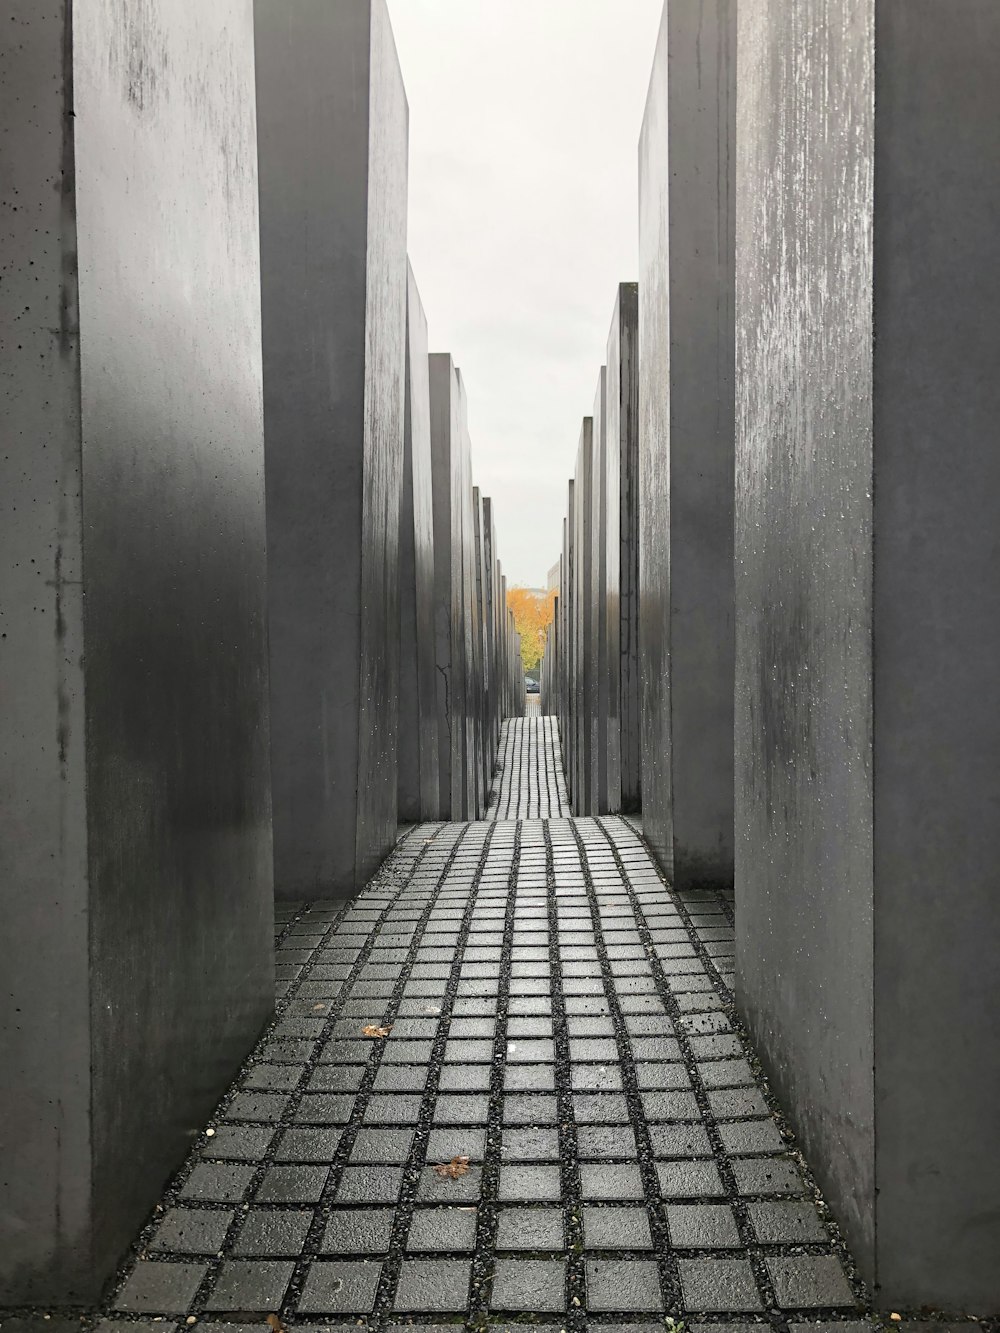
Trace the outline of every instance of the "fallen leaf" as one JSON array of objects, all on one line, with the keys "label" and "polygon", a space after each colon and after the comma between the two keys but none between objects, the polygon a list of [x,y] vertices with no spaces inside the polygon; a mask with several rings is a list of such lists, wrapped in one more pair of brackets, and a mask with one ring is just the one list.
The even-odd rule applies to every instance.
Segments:
[{"label": "fallen leaf", "polygon": [[380,1026],[373,1024],[368,1024],[361,1029],[362,1036],[378,1039],[386,1038],[390,1034],[391,1026]]},{"label": "fallen leaf", "polygon": [[452,1179],[456,1179],[469,1172],[471,1159],[467,1156],[456,1156],[448,1163],[436,1164],[433,1169],[439,1176]]},{"label": "fallen leaf", "polygon": [[316,1003],[312,1008],[312,1012],[326,1012],[326,1005],[323,1003]]},{"label": "fallen leaf", "polygon": [[266,1317],[266,1322],[274,1331],[274,1333],[286,1333],[285,1327],[278,1315],[271,1313]]}]

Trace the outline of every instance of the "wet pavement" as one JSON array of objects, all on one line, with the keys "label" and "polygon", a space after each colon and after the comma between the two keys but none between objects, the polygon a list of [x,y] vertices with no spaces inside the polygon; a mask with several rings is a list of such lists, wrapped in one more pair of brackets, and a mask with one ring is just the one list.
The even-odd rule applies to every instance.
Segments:
[{"label": "wet pavement", "polygon": [[506,723],[490,821],[413,827],[362,895],[350,904],[279,905],[276,922],[278,998],[276,1018],[164,1196],[102,1310],[84,1312],[86,1325],[170,1328],[200,1323],[350,1327],[501,1327],[663,1329],[669,1317],[722,1332],[765,1322],[779,1330],[836,1322],[841,1333],[859,1329],[864,1293],[800,1159],[777,1117],[733,1011],[733,901],[708,892],[671,893],[631,823],[621,818],[568,819],[554,720],[535,716]]}]

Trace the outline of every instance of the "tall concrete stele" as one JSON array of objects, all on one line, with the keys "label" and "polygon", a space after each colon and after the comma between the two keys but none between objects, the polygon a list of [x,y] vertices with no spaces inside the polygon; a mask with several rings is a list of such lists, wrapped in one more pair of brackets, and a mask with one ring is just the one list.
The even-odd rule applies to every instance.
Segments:
[{"label": "tall concrete stele", "polygon": [[1000,265],[996,259],[1000,201],[1000,6],[989,0],[827,0],[823,7],[754,0],[739,11],[737,594],[737,958],[740,1001],[763,1058],[825,1192],[882,1306],[990,1314],[1000,1309],[1000,907],[1000,713],[996,699],[1000,642],[1000,448]]},{"label": "tall concrete stele", "polygon": [[641,788],[644,835],[677,888],[699,884],[731,885],[733,877],[733,728],[734,642],[733,505],[734,482],[734,273],[736,90],[736,0],[689,0],[665,4],[639,145],[639,463],[640,471],[639,646],[642,686]]},{"label": "tall concrete stele", "polygon": [[427,321],[412,270],[408,267],[406,394],[403,473],[401,490],[399,564],[400,600],[398,740],[398,817],[405,822],[439,819],[440,805],[434,623],[434,552],[432,471]]},{"label": "tall concrete stele", "polygon": [[403,457],[407,273],[406,244],[408,110],[385,0],[319,4],[313,0],[255,0],[271,674],[275,892],[283,899],[354,896],[393,845],[397,829],[398,570],[399,510]]},{"label": "tall concrete stele", "polygon": [[252,21],[247,0],[159,0],[154,7],[107,0],[7,0],[0,32],[0,173],[4,194],[0,304],[0,679],[0,928],[5,946],[0,997],[0,1305],[93,1303],[253,1043],[273,1005],[272,884],[268,739],[263,452]]}]

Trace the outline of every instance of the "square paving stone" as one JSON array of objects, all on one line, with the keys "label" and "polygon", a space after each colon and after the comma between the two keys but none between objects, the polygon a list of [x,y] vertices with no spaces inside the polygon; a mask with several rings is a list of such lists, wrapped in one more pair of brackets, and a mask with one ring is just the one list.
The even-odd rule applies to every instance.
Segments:
[{"label": "square paving stone", "polygon": [[279,1203],[315,1203],[319,1201],[329,1173],[327,1166],[271,1166],[266,1171],[254,1197],[260,1202]]},{"label": "square paving stone", "polygon": [[146,1260],[139,1260],[114,1303],[114,1309],[138,1313],[181,1314],[186,1312],[207,1271],[207,1264],[157,1262]]},{"label": "square paving stone", "polygon": [[206,1309],[212,1311],[274,1311],[280,1307],[294,1269],[294,1263],[290,1261],[258,1260],[224,1260],[215,1284],[206,1302]]},{"label": "square paving stone", "polygon": [[178,1207],[169,1210],[165,1215],[153,1238],[150,1247],[153,1251],[165,1251],[182,1254],[215,1255],[220,1251],[227,1231],[234,1215],[231,1210],[221,1211]]},{"label": "square paving stone", "polygon": [[316,1261],[309,1269],[298,1308],[301,1314],[334,1314],[343,1313],[366,1314],[372,1311],[382,1266],[378,1263]]},{"label": "square paving stone", "polygon": [[677,1158],[710,1157],[712,1152],[706,1131],[701,1125],[660,1125],[651,1125],[649,1131],[654,1154],[658,1157]]},{"label": "square paving stone", "polygon": [[757,1088],[743,1088],[716,1090],[708,1093],[709,1104],[713,1115],[719,1120],[727,1120],[744,1119],[752,1117],[769,1118],[769,1112],[763,1097]]},{"label": "square paving stone", "polygon": [[665,1208],[672,1247],[676,1249],[713,1249],[740,1248],[742,1244],[735,1218],[730,1207],[726,1205],[693,1205],[671,1204]]},{"label": "square paving stone", "polygon": [[365,1124],[401,1124],[416,1125],[419,1120],[421,1104],[421,1096],[373,1094],[368,1101],[363,1119]]},{"label": "square paving stone", "polygon": [[724,1197],[725,1191],[714,1161],[672,1161],[656,1163],[662,1196],[670,1198],[701,1197]]},{"label": "square paving stone", "polygon": [[399,1197],[403,1174],[402,1169],[394,1166],[345,1166],[335,1196],[337,1204],[366,1204],[395,1203]]},{"label": "square paving stone", "polygon": [[255,1174],[255,1170],[252,1166],[206,1163],[198,1163],[180,1191],[180,1198],[202,1201],[235,1203],[241,1201]]},{"label": "square paving stone", "polygon": [[504,1162],[558,1161],[560,1157],[558,1131],[554,1128],[533,1127],[521,1128],[506,1127],[502,1133],[502,1158]]},{"label": "square paving stone", "polygon": [[804,1183],[792,1162],[783,1158],[734,1158],[731,1163],[738,1190],[743,1195],[801,1195],[805,1193]]},{"label": "square paving stone", "polygon": [[492,1066],[485,1064],[480,1065],[454,1065],[442,1067],[439,1077],[438,1088],[440,1093],[455,1093],[488,1092],[491,1084]]},{"label": "square paving stone", "polygon": [[746,1205],[747,1212],[755,1233],[762,1244],[800,1244],[825,1242],[828,1238],[825,1228],[813,1204],[809,1202],[770,1201],[766,1202],[751,1202]]},{"label": "square paving stone", "polygon": [[482,1168],[478,1166],[471,1166],[468,1172],[455,1178],[439,1175],[430,1164],[422,1169],[417,1197],[422,1202],[434,1202],[456,1204],[469,1204],[478,1202],[482,1184]]},{"label": "square paving stone", "polygon": [[577,1153],[581,1160],[592,1159],[621,1158],[635,1159],[637,1155],[634,1133],[631,1127],[626,1125],[582,1125],[577,1128]]},{"label": "square paving stone", "polygon": [[622,1078],[619,1068],[612,1066],[579,1064],[571,1066],[571,1087],[574,1092],[606,1092],[613,1093],[620,1092],[622,1088]]},{"label": "square paving stone", "polygon": [[222,1124],[214,1132],[202,1149],[202,1157],[209,1159],[254,1162],[258,1162],[265,1156],[274,1133],[273,1126],[234,1125]]},{"label": "square paving stone", "polygon": [[477,1215],[475,1210],[451,1208],[438,1209],[417,1209],[413,1214],[406,1243],[407,1251],[472,1251],[475,1246]]},{"label": "square paving stone", "polygon": [[624,1097],[616,1094],[574,1094],[573,1099],[574,1117],[578,1124],[608,1124],[612,1123],[629,1124],[629,1113]]},{"label": "square paving stone", "polygon": [[504,1097],[503,1106],[504,1120],[506,1124],[534,1125],[552,1125],[558,1122],[558,1110],[555,1096],[539,1094],[537,1095],[512,1095]]},{"label": "square paving stone", "polygon": [[645,1208],[615,1207],[585,1207],[583,1211],[585,1248],[595,1250],[644,1250],[653,1248],[649,1221]]},{"label": "square paving stone", "polygon": [[561,1197],[560,1167],[554,1166],[525,1165],[508,1163],[501,1165],[499,1197],[502,1202],[520,1201],[533,1202],[558,1202]]},{"label": "square paving stone", "polygon": [[485,1151],[486,1133],[484,1129],[468,1127],[431,1129],[428,1139],[426,1158],[427,1162],[433,1164],[450,1162],[455,1156],[467,1156],[472,1161],[482,1161]]},{"label": "square paving stone", "polygon": [[391,1065],[378,1068],[372,1088],[376,1093],[399,1092],[421,1092],[425,1089],[428,1073],[427,1067],[399,1065]]},{"label": "square paving stone", "polygon": [[551,1038],[552,1032],[552,1018],[539,1016],[529,1017],[519,1017],[515,1016],[508,1019],[507,1028],[507,1035],[509,1039],[518,1039],[534,1037]]},{"label": "square paving stone", "polygon": [[484,1064],[488,1065],[492,1063],[494,1056],[494,1045],[492,1040],[461,1040],[449,1039],[445,1046],[444,1058],[446,1063],[465,1065]]},{"label": "square paving stone", "polygon": [[635,1260],[592,1260],[586,1260],[586,1306],[589,1311],[635,1312],[658,1311],[663,1308],[657,1265],[653,1261]]},{"label": "square paving stone", "polygon": [[697,1067],[706,1088],[711,1089],[753,1086],[755,1082],[754,1076],[747,1061],[739,1059],[735,1060],[720,1060],[703,1063]]},{"label": "square paving stone", "polygon": [[581,1193],[584,1199],[609,1200],[613,1201],[640,1200],[644,1197],[641,1174],[637,1165],[627,1164],[592,1163],[580,1165]]},{"label": "square paving stone", "polygon": [[772,1120],[753,1120],[720,1124],[719,1131],[723,1146],[727,1153],[740,1155],[781,1153],[786,1148],[777,1127]]},{"label": "square paving stone", "polygon": [[535,1092],[555,1092],[555,1066],[550,1064],[526,1064],[524,1065],[507,1065],[504,1075],[504,1093]]},{"label": "square paving stone", "polygon": [[554,1040],[545,1038],[516,1038],[508,1040],[506,1051],[507,1062],[520,1064],[525,1063],[551,1063],[555,1058]]},{"label": "square paving stone", "polygon": [[332,1210],[327,1222],[320,1248],[321,1253],[380,1255],[387,1254],[395,1212],[391,1209],[355,1209]]},{"label": "square paving stone", "polygon": [[438,1096],[434,1110],[434,1119],[436,1124],[464,1124],[481,1125],[485,1123],[488,1117],[488,1108],[489,1098],[484,1095],[461,1095],[448,1094]]},{"label": "square paving stone", "polygon": [[498,1259],[495,1264],[490,1304],[492,1309],[531,1312],[560,1311],[565,1310],[565,1262],[560,1260]]},{"label": "square paving stone", "polygon": [[295,1257],[300,1254],[313,1216],[312,1211],[295,1211],[283,1209],[253,1209],[246,1216],[246,1220],[233,1247],[233,1254],[242,1257]]},{"label": "square paving stone", "polygon": [[350,1119],[355,1099],[353,1095],[317,1094],[307,1094],[302,1097],[294,1118],[296,1123],[337,1125],[346,1123]]},{"label": "square paving stone", "polygon": [[699,1107],[693,1093],[678,1091],[646,1091],[641,1094],[642,1106],[647,1119],[651,1121],[684,1121],[699,1122],[701,1118]]},{"label": "square paving stone", "polygon": [[362,1127],[358,1131],[350,1158],[351,1164],[377,1164],[400,1165],[407,1161],[414,1136],[414,1130],[403,1129]]},{"label": "square paving stone", "polygon": [[638,1087],[644,1090],[685,1090],[690,1088],[690,1079],[684,1066],[679,1063],[668,1063],[655,1061],[647,1063],[639,1063],[636,1070]]},{"label": "square paving stone", "polygon": [[558,1250],[564,1248],[564,1224],[561,1210],[553,1208],[505,1208],[500,1211],[497,1238],[497,1248],[504,1250]]},{"label": "square paving stone", "polygon": [[414,1313],[463,1312],[467,1309],[471,1272],[471,1261],[438,1259],[431,1260],[403,1259],[393,1307],[396,1311]]},{"label": "square paving stone", "polygon": [[616,1062],[619,1057],[617,1044],[613,1039],[599,1038],[572,1038],[569,1043],[570,1055],[571,1060],[580,1062],[587,1061],[603,1061]]},{"label": "square paving stone", "polygon": [[742,1259],[707,1259],[678,1260],[678,1265],[685,1311],[703,1313],[756,1311],[762,1307],[749,1261]]},{"label": "square paving stone", "polygon": [[778,1305],[787,1308],[814,1308],[844,1306],[854,1307],[857,1303],[836,1256],[803,1256],[767,1258],[766,1263],[773,1284]]},{"label": "square paving stone", "polygon": [[355,1092],[359,1089],[365,1073],[365,1066],[355,1065],[324,1064],[316,1067],[311,1074],[308,1084],[308,1092]]},{"label": "square paving stone", "polygon": [[286,1130],[280,1140],[275,1156],[278,1162],[332,1162],[343,1132],[339,1129],[315,1128],[293,1128]]}]

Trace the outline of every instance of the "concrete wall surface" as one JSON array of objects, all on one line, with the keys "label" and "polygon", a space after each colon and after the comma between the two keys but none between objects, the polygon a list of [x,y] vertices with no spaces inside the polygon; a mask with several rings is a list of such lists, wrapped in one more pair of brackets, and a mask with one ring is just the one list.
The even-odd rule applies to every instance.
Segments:
[{"label": "concrete wall surface", "polygon": [[640,149],[640,323],[643,407],[640,414],[645,595],[640,598],[644,627],[640,643],[648,708],[643,755],[643,826],[659,859],[679,886],[733,882],[733,506],[734,430],[733,383],[736,61],[734,0],[701,0],[666,6],[653,69]]},{"label": "concrete wall surface", "polygon": [[590,597],[592,622],[590,658],[592,671],[589,697],[592,806],[594,813],[606,813],[608,809],[608,752],[609,706],[607,561],[608,531],[607,513],[606,440],[607,423],[606,414],[607,368],[602,366],[599,372],[593,410],[593,428],[591,470],[591,507],[590,516],[591,546]]},{"label": "concrete wall surface", "polygon": [[314,0],[258,0],[255,5],[267,490],[275,861],[276,891],[280,897],[350,896],[364,883],[395,838],[397,790],[395,741],[398,656],[398,512],[402,465],[405,367],[407,107],[384,0],[357,0],[333,7]]},{"label": "concrete wall surface", "polygon": [[997,157],[1000,10],[979,0],[941,6],[926,0],[833,0],[795,8],[769,0],[739,10],[737,604],[737,946],[740,1004],[822,1186],[883,1308],[929,1307],[982,1315],[1000,1309],[1000,1153],[995,1126],[1000,1084],[997,970],[983,964],[996,950],[1000,719],[988,705],[1000,639],[1000,585],[994,522],[1000,501],[1000,460],[992,441],[997,418],[1000,282],[994,255],[1000,180],[983,166]]},{"label": "concrete wall surface", "polygon": [[0,176],[19,207],[3,210],[0,382],[6,428],[0,494],[2,711],[0,718],[0,889],[6,957],[1,1017],[0,1302],[92,1302],[259,1033],[273,1003],[262,410],[252,16],[247,0],[221,0],[208,11],[189,0],[126,11],[107,0],[82,6],[14,0],[0,32]]},{"label": "concrete wall surface", "polygon": [[591,530],[592,514],[593,418],[585,417],[581,426],[576,463],[574,501],[575,551],[574,604],[573,608],[575,648],[574,659],[574,691],[576,703],[574,767],[575,771],[574,814],[585,815],[593,814],[593,792],[591,754],[592,742],[591,727],[592,681],[594,671],[592,581],[593,545]]},{"label": "concrete wall surface", "polygon": [[427,322],[412,269],[408,267],[406,382],[403,474],[401,491],[399,567],[400,601],[398,740],[399,818],[410,821],[439,818],[439,789],[434,620],[434,561],[430,402],[427,353]]},{"label": "concrete wall surface", "polygon": [[607,533],[605,560],[608,633],[609,724],[608,729],[608,811],[635,813],[640,805],[638,606],[638,364],[637,352],[638,284],[624,282],[618,288],[607,346],[606,441]]}]

